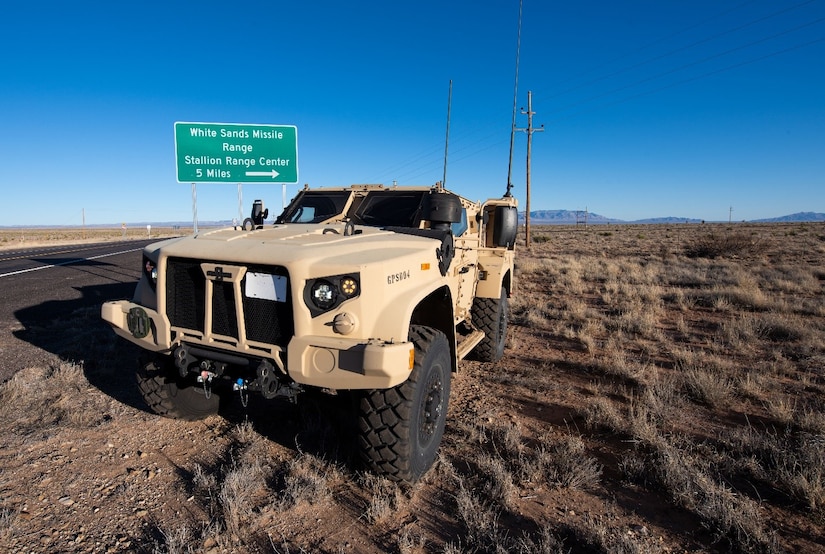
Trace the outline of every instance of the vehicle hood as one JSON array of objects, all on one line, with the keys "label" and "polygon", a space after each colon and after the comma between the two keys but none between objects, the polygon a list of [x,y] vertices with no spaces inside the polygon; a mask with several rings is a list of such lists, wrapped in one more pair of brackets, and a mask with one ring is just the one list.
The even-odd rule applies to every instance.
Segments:
[{"label": "vehicle hood", "polygon": [[[327,264],[361,265],[395,259],[422,252],[431,252],[441,242],[428,237],[411,235],[373,227],[359,226],[354,229],[356,233],[346,236],[344,224],[282,224],[251,231],[228,228],[204,232],[191,236],[163,243],[160,249],[164,255],[185,258],[251,264],[271,264],[284,265],[311,260]],[[154,250],[153,245],[147,248]]]}]

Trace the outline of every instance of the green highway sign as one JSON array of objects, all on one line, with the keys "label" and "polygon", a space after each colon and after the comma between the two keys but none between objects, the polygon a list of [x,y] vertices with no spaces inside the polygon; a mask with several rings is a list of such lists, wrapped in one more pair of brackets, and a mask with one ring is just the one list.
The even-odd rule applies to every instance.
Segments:
[{"label": "green highway sign", "polygon": [[294,184],[298,182],[297,152],[297,126],[284,125],[183,122],[176,122],[174,126],[177,176],[177,181],[183,183],[263,183]]}]

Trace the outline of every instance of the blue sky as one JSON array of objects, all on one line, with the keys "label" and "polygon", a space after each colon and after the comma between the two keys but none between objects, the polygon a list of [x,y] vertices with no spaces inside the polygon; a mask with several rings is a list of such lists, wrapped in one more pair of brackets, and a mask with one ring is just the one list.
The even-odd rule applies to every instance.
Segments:
[{"label": "blue sky", "polygon": [[[518,23],[518,0],[382,2],[282,2],[278,1],[124,2],[105,1],[6,2],[0,18],[0,183],[0,225],[57,224],[93,223],[192,221],[192,186],[175,181],[174,121],[280,124],[298,126],[299,182],[323,187],[367,183],[431,184],[442,179],[448,87],[453,82],[447,187],[475,200],[502,195],[506,187]],[[532,91],[535,126],[546,126],[533,136],[531,209],[582,209],[625,220],[664,216],[725,220],[759,219],[803,211],[825,212],[825,0],[768,1],[648,0],[559,2],[524,0],[517,107],[526,107],[528,91]],[[238,191],[235,185],[201,184],[197,187],[199,221],[238,217]],[[281,185],[243,185],[244,218],[257,197],[275,212],[281,210]],[[517,133],[513,172],[514,190],[524,208],[526,133]],[[527,117],[518,114],[517,127],[527,127]],[[300,187],[288,185],[289,198]]]}]

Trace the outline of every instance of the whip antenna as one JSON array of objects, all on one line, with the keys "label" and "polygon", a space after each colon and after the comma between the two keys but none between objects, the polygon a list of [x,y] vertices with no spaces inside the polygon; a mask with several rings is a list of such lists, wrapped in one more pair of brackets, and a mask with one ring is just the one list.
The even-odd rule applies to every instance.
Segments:
[{"label": "whip antenna", "polygon": [[512,117],[510,141],[509,159],[507,181],[507,191],[505,196],[512,196],[511,190],[513,186],[511,178],[512,172],[513,155],[514,147],[514,136],[516,129],[516,120],[517,100],[518,82],[521,34],[522,24],[522,12],[523,0],[520,0],[519,5],[518,30],[517,41],[515,72],[514,94],[513,103]]},{"label": "whip antenna", "polygon": [[445,144],[444,165],[443,172],[442,187],[446,186],[447,165],[448,147],[449,139],[450,121],[451,107],[452,85],[452,79],[449,82],[448,104],[447,111],[447,118],[446,133]]}]

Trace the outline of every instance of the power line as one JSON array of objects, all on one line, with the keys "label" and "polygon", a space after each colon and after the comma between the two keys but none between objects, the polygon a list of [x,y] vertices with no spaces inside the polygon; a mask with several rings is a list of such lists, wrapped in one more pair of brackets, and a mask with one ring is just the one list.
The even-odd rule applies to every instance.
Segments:
[{"label": "power line", "polygon": [[[663,77],[757,45],[790,33],[821,23],[825,18],[821,18],[705,57],[587,98],[577,103],[555,110],[550,113],[560,113],[618,93]],[[564,120],[615,105],[705,78],[824,41],[824,37],[771,52],[767,54],[642,92],[605,104],[582,110],[551,120],[556,121]],[[688,49],[761,22],[768,20],[816,1],[809,0],[775,12],[669,52],[600,77],[574,88],[542,98],[554,98],[583,87],[609,78]],[[415,177],[429,173],[438,167],[438,161],[432,158],[441,148],[434,147],[413,159],[393,168],[389,168],[381,173],[386,173],[414,165],[408,172],[403,173],[398,177],[410,175]],[[738,6],[651,43],[634,51],[642,50],[671,38],[751,3],[746,1]],[[475,156],[494,147],[504,144],[505,140],[496,140],[458,158],[453,157],[452,164]],[[454,149],[454,155],[502,135],[497,131],[488,134],[467,145]],[[461,144],[468,137],[478,133],[473,131],[453,141]],[[422,164],[417,163],[425,160],[429,160]],[[622,59],[626,55],[615,59]]]},{"label": "power line", "polygon": [[[634,69],[690,49],[702,44],[710,42],[721,37],[741,30],[756,24],[773,18],[811,3],[817,0],[806,0],[806,1],[753,20],[738,26],[694,42],[687,45],[653,57],[615,71],[590,80],[575,87],[570,88],[555,94],[541,97],[542,100],[550,100],[604,80],[620,75]],[[662,39],[654,41],[645,46],[635,49],[631,53],[645,50],[654,45],[679,35],[705,23],[703,22],[689,27]],[[721,13],[705,22],[711,21],[736,9]],[[615,59],[614,61],[629,57],[630,53]],[[751,2],[746,2],[738,7],[743,6]],[[612,62],[599,66],[603,67]]]},{"label": "power line", "polygon": [[[807,47],[820,42],[825,42],[825,37],[821,37],[801,44],[796,45],[752,59],[740,62],[696,76],[671,83],[652,90],[644,91],[634,95],[620,99],[598,107],[597,109],[601,109],[619,104],[658,92],[712,76],[789,52],[795,50]],[[563,120],[596,110],[594,109],[584,111],[576,112],[566,117],[561,117],[551,120],[554,122]]]},{"label": "power line", "polygon": [[735,47],[677,67],[660,73],[611,90],[585,99],[576,104],[572,104],[564,108],[555,110],[550,113],[558,113],[602,97],[617,93],[660,78],[707,62],[756,45],[773,39],[825,21],[825,17],[818,19],[784,31]]}]

